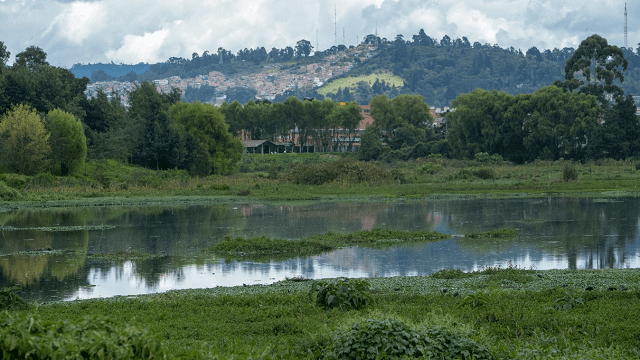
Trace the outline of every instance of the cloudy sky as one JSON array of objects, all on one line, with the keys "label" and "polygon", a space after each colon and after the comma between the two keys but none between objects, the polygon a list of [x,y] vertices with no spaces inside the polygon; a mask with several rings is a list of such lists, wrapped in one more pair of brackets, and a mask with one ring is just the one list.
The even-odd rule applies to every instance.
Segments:
[{"label": "cloudy sky", "polygon": [[[162,62],[173,56],[191,58],[191,53],[215,52],[220,46],[235,53],[240,49],[264,46],[268,51],[273,47],[294,46],[299,39],[306,39],[323,50],[335,44],[337,28],[337,41],[347,45],[354,45],[377,30],[379,36],[392,39],[400,33],[408,40],[422,28],[429,36],[440,39],[446,34],[453,38],[466,36],[472,43],[476,41],[526,50],[533,46],[543,49],[577,47],[580,41],[596,32],[613,44],[624,47],[624,0],[330,0],[87,0],[0,0],[0,39],[12,54],[10,64],[15,55],[31,45],[39,46],[46,52],[51,65],[69,67],[76,63],[113,62],[117,63]],[[640,41],[640,2],[628,2],[628,47],[637,48]],[[337,13],[337,26],[333,24]]]}]

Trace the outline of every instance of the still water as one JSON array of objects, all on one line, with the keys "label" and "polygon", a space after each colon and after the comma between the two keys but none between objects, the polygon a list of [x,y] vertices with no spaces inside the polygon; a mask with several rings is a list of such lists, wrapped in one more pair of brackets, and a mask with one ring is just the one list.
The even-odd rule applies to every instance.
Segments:
[{"label": "still water", "polygon": [[[548,269],[581,268],[640,268],[640,198],[545,198],[541,199],[459,200],[430,200],[411,202],[324,202],[283,205],[264,204],[145,207],[114,207],[31,209],[0,213],[0,287],[16,284],[22,286],[21,295],[28,299],[40,301],[67,300],[140,294],[179,289],[261,284],[267,284],[298,275],[306,278],[351,277],[378,277],[427,275],[447,267],[471,272],[489,266],[512,264],[522,268]],[[355,248],[343,249],[317,256],[265,263],[228,261],[202,256],[201,250],[227,236],[265,236],[295,239],[329,231],[352,232],[375,227],[408,230],[431,230],[452,235],[450,239],[438,242],[394,247],[382,250]],[[489,230],[506,226],[519,229],[519,236],[509,240],[472,240],[457,236],[468,232]],[[92,260],[88,255],[117,252],[121,250],[164,255],[151,260],[118,262]],[[41,252],[42,249],[63,250],[67,252]]]}]

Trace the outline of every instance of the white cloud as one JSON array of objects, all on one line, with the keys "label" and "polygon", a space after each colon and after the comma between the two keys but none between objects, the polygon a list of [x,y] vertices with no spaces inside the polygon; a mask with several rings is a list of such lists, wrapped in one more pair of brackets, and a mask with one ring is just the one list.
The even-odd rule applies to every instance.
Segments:
[{"label": "white cloud", "polygon": [[105,53],[106,57],[116,62],[131,63],[135,63],[140,62],[140,59],[151,59],[158,62],[158,54],[164,45],[164,41],[170,30],[160,30],[152,33],[146,33],[141,36],[129,35],[125,35],[123,44],[118,50],[109,50]]},{"label": "white cloud", "polygon": [[[407,41],[422,28],[431,37],[439,39],[446,34],[453,38],[466,36],[471,42],[478,41],[526,50],[533,45],[541,49],[567,46],[578,47],[579,41],[596,32],[617,45],[622,45],[624,0],[584,0],[580,2],[557,0],[345,0],[341,2],[322,0],[295,1],[291,0],[98,0],[91,1],[43,0],[0,0],[0,38],[14,55],[30,45],[38,45],[46,51],[51,63],[69,66],[78,62],[161,62],[173,56],[190,57],[193,52],[216,51],[219,46],[236,53],[239,49],[263,46],[267,49],[294,46],[299,39],[308,39],[315,48],[317,41],[322,50],[342,41],[343,28],[347,46],[378,30],[378,35],[390,39],[402,33]],[[629,3],[629,45],[640,42],[640,3]],[[337,13],[337,27],[334,23],[334,8]]]},{"label": "white cloud", "polygon": [[84,41],[91,36],[94,36],[102,30],[103,26],[102,20],[100,15],[104,12],[103,5],[99,3],[73,2],[69,7],[68,11],[64,12],[57,16],[48,29],[44,32],[43,36],[47,35],[57,27],[56,31],[69,42],[76,45],[82,45]]}]

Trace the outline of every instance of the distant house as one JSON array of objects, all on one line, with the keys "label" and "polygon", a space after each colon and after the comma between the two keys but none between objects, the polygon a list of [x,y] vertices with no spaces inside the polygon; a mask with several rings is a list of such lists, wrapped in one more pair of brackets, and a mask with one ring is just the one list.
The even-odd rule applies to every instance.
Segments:
[{"label": "distant house", "polygon": [[285,153],[289,153],[293,152],[294,148],[293,144],[289,142],[273,142],[266,140],[242,140],[241,142],[245,148],[245,153],[250,154],[268,154]]}]

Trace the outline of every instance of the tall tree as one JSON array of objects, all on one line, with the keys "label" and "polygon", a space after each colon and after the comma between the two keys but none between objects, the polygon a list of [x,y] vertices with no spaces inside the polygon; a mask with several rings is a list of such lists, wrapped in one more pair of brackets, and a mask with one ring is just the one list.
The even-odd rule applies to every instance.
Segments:
[{"label": "tall tree", "polygon": [[22,52],[16,55],[16,60],[14,66],[26,67],[34,71],[38,66],[45,65],[50,65],[46,60],[47,55],[42,49],[36,46],[30,46]]},{"label": "tall tree", "polygon": [[313,46],[311,44],[308,40],[303,39],[298,41],[295,48],[296,50],[296,56],[299,57],[308,57],[312,50],[313,50]]},{"label": "tall tree", "polygon": [[144,129],[139,136],[138,147],[133,158],[133,163],[158,170],[174,168],[180,166],[183,160],[185,153],[183,141],[178,130],[174,125],[167,114],[167,109],[173,102],[174,97],[158,93],[153,82],[143,82],[139,87],[129,93],[129,99],[130,105],[129,114],[134,121],[144,124]]},{"label": "tall tree", "polygon": [[376,126],[385,143],[389,144],[391,148],[395,150],[401,148],[404,144],[408,145],[406,139],[414,139],[409,142],[415,141],[420,142],[425,138],[427,130],[433,122],[433,118],[429,110],[429,106],[421,95],[412,95],[404,94],[389,100],[386,95],[375,96],[370,103],[371,109],[371,115],[374,120],[374,126]]},{"label": "tall tree", "polygon": [[192,103],[177,102],[170,107],[168,112],[172,119],[185,131],[195,139],[197,145],[188,156],[189,162],[187,166],[192,174],[200,175],[217,174],[226,175],[235,170],[237,162],[241,159],[244,149],[239,139],[233,136],[229,131],[228,126],[224,120],[224,116],[218,108],[210,104],[203,104],[197,101]]},{"label": "tall tree", "polygon": [[353,144],[355,140],[356,130],[363,119],[362,115],[360,113],[360,108],[355,101],[341,105],[335,106],[329,118],[329,123],[338,124],[346,133],[347,151],[352,151]]},{"label": "tall tree", "polygon": [[579,89],[580,92],[596,96],[602,108],[606,110],[610,108],[608,96],[617,102],[623,100],[623,91],[620,86],[614,84],[615,79],[622,83],[624,79],[624,73],[628,66],[628,62],[624,57],[623,51],[615,45],[608,44],[607,40],[595,34],[581,42],[578,48],[566,62],[565,71],[565,83],[558,82],[557,85],[571,91]]},{"label": "tall tree", "polygon": [[53,109],[47,115],[47,127],[50,133],[51,155],[51,168],[53,173],[64,176],[77,172],[84,162],[87,154],[87,148],[86,139],[83,127],[80,122],[73,114],[57,109]]},{"label": "tall tree", "polygon": [[0,74],[4,69],[6,65],[6,64],[10,57],[10,53],[7,49],[5,45],[1,40],[0,42]]},{"label": "tall tree", "polygon": [[503,92],[494,91],[490,92],[482,89],[477,89],[467,94],[460,94],[451,104],[456,110],[446,115],[448,129],[447,134],[447,140],[452,150],[452,155],[459,158],[474,158],[475,154],[480,152],[497,153],[504,157],[517,155],[521,153],[520,149],[505,146],[505,136],[519,134],[520,139],[511,142],[512,145],[522,145],[521,132],[517,127],[505,127],[505,114],[514,101],[514,97]]},{"label": "tall tree", "polygon": [[46,130],[43,120],[38,114],[36,110],[27,105],[21,104],[14,106],[0,120],[0,165],[7,171],[29,175],[33,175],[38,173],[47,171],[51,148],[49,142],[50,135]]}]

